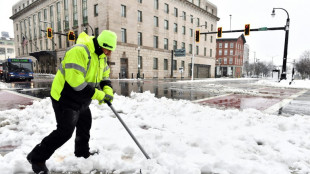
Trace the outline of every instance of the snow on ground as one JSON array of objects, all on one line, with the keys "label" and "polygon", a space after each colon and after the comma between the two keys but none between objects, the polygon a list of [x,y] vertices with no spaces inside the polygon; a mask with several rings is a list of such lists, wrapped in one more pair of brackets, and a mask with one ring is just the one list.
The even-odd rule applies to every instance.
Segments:
[{"label": "snow on ground", "polygon": [[[256,83],[257,85],[268,86],[278,87],[293,88],[299,88],[310,89],[310,80],[306,79],[308,80],[293,80],[292,83],[291,80],[283,80],[279,82],[276,82],[272,80],[268,79],[265,80],[261,80]],[[290,85],[290,81],[291,83]]]},{"label": "snow on ground", "polygon": [[[74,136],[47,161],[48,168],[52,171],[80,171],[87,174],[93,169],[118,173],[124,172],[131,173],[139,173],[141,168],[142,174],[192,174],[209,173],[232,174],[305,174],[310,172],[310,117],[297,115],[286,117],[265,114],[252,108],[241,111],[235,110],[220,110],[196,104],[183,100],[173,100],[165,98],[156,98],[149,92],[142,93],[131,93],[130,97],[115,95],[113,105],[151,158],[151,160],[147,160],[135,144],[109,107],[105,105],[99,105],[95,100],[91,105],[93,120],[90,143],[91,149],[98,149],[101,153],[87,159],[75,158],[74,153]],[[23,110],[14,110],[0,111],[0,146],[12,145],[18,147],[13,151],[0,157],[0,170],[2,174],[8,174],[31,171],[31,166],[26,160],[26,156],[38,142],[55,128],[55,120],[50,98],[39,101],[35,101],[33,105],[27,107]]]}]

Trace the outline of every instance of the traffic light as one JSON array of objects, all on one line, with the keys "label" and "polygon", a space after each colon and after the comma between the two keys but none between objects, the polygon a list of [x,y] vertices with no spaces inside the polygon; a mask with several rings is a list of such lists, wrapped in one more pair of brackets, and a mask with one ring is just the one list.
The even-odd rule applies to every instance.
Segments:
[{"label": "traffic light", "polygon": [[68,40],[71,41],[75,41],[75,35],[73,31],[69,31],[68,36]]},{"label": "traffic light", "polygon": [[200,30],[196,30],[195,33],[195,39],[196,43],[199,43],[200,39]]},{"label": "traffic light", "polygon": [[244,32],[245,36],[251,35],[250,34],[250,24],[246,24],[245,27]]},{"label": "traffic light", "polygon": [[220,38],[222,37],[222,27],[218,27],[217,37]]},{"label": "traffic light", "polygon": [[51,27],[48,27],[47,30],[47,37],[50,39],[54,38],[53,37],[53,32]]}]

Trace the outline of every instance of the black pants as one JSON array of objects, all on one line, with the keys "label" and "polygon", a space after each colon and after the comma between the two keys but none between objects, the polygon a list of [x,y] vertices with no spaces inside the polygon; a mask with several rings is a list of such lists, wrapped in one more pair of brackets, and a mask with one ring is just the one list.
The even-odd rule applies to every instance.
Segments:
[{"label": "black pants", "polygon": [[47,136],[31,151],[29,155],[31,161],[36,162],[41,162],[45,161],[50,158],[53,153],[66,142],[71,138],[73,133],[76,127],[75,150],[75,156],[82,156],[89,153],[89,144],[88,144],[90,137],[90,131],[92,119],[90,110],[88,105],[85,107],[78,110],[63,107],[59,102],[52,99],[52,103],[56,118],[57,126],[56,130],[53,131]]}]

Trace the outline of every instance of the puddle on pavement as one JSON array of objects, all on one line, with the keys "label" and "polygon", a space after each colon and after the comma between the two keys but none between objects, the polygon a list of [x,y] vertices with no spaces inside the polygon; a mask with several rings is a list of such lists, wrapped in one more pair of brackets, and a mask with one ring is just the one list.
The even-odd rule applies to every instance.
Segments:
[{"label": "puddle on pavement", "polygon": [[260,110],[264,110],[278,102],[282,100],[283,99],[278,98],[262,97],[258,96],[240,95],[236,94],[232,94],[227,96],[201,101],[199,103],[204,105],[208,105],[221,108],[234,108],[238,109],[243,110],[243,109],[252,108]]}]

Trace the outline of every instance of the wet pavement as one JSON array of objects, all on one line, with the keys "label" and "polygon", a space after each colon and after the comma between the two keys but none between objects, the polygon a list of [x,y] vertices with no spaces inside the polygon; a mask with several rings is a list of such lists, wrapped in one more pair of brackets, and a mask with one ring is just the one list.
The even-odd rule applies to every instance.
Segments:
[{"label": "wet pavement", "polygon": [[[203,81],[196,80],[193,82],[186,80],[182,82],[175,80],[177,79],[155,80],[128,80],[112,79],[112,85],[115,92],[119,95],[130,96],[131,92],[136,92],[141,93],[147,91],[153,93],[155,97],[159,98],[164,97],[179,100],[179,99],[192,101],[200,104],[223,109],[233,108],[241,110],[249,108],[257,109],[269,113],[281,115],[292,115],[297,114],[306,115],[310,115],[310,109],[307,107],[310,103],[310,92],[307,90],[303,91],[300,89],[284,88],[268,87],[253,85],[258,79],[242,79],[236,80],[222,79],[218,79]],[[32,82],[13,82],[6,85],[9,87],[11,92],[0,90],[0,97],[2,100],[0,106],[0,110],[15,108],[21,108],[25,105],[32,104],[31,101],[34,98],[25,99],[25,96],[32,96],[38,98],[42,98],[49,97],[51,85],[53,78],[43,77],[32,80]],[[13,91],[26,95],[14,97],[12,91]],[[16,102],[14,104],[13,98]]]}]

